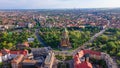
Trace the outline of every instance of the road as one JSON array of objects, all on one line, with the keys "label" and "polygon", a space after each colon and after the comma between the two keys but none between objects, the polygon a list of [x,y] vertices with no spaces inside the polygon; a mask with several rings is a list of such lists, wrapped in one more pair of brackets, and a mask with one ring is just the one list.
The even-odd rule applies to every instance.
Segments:
[{"label": "road", "polygon": [[37,29],[35,31],[35,34],[37,38],[41,45],[45,46],[43,47],[48,47],[48,46],[41,37],[38,32],[40,31]]}]

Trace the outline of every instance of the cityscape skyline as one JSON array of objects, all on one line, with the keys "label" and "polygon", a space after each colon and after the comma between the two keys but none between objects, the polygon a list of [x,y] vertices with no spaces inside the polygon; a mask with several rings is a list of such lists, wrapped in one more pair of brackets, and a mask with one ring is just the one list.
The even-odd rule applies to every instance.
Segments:
[{"label": "cityscape skyline", "polygon": [[85,0],[1,0],[0,3],[0,9],[61,9],[68,8],[66,9],[79,8],[116,8],[120,7],[120,1],[118,0],[98,0],[100,1],[96,0],[89,0],[91,1]]},{"label": "cityscape skyline", "polygon": [[48,0],[42,1],[34,0],[27,1],[29,0],[13,0],[9,1],[7,0],[3,0],[5,1],[0,1],[0,68],[94,68],[120,68],[120,14],[120,9],[119,4],[120,2],[118,0],[112,1],[113,0],[108,1],[108,0],[103,1],[103,0],[99,1],[91,0],[90,1],[84,0],[86,1],[80,0]]}]

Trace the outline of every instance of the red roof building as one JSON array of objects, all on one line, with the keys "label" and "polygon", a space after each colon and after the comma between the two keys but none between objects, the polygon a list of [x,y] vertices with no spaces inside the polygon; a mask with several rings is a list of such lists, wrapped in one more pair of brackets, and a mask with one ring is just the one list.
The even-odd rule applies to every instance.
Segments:
[{"label": "red roof building", "polygon": [[80,50],[82,51],[78,52],[79,53],[75,55],[74,58],[74,68],[92,68],[92,64],[91,63],[86,61],[82,62],[80,61],[80,57],[81,58],[86,54],[94,55],[99,56],[101,56],[101,52],[98,52],[90,50]]},{"label": "red roof building", "polygon": [[28,51],[26,50],[21,50],[17,51],[10,51],[10,54],[18,54],[27,55],[28,53]]},{"label": "red roof building", "polygon": [[80,67],[78,68],[93,68],[91,63],[89,62],[83,62],[79,65]]},{"label": "red roof building", "polygon": [[28,54],[28,51],[26,50],[19,50],[13,51],[6,49],[2,50],[2,53],[9,54],[9,53],[12,54],[17,54],[15,55],[19,54],[26,55]]}]

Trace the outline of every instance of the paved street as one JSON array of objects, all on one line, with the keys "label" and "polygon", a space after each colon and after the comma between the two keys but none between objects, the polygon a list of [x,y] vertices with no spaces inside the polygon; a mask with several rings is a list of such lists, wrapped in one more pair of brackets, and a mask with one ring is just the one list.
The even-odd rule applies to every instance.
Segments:
[{"label": "paved street", "polygon": [[38,32],[38,29],[36,29],[35,32],[35,34],[37,38],[41,45],[44,45],[42,46],[47,47],[48,46],[40,36]]}]

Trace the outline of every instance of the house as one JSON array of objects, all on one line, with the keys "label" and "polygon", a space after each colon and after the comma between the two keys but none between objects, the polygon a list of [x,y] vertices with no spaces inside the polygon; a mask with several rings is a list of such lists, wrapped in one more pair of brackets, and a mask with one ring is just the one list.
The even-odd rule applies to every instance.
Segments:
[{"label": "house", "polygon": [[11,61],[12,68],[22,68],[22,65],[20,63],[23,61],[24,55],[20,54],[22,55],[19,55],[16,57]]},{"label": "house", "polygon": [[33,28],[35,26],[31,23],[28,23],[28,28]]},{"label": "house", "polygon": [[16,48],[21,49],[25,49],[23,48],[29,47],[29,43],[27,42],[23,42],[25,43],[20,44],[22,43],[16,45]]},{"label": "house", "polygon": [[85,28],[85,26],[84,25],[80,25],[79,28]]}]

